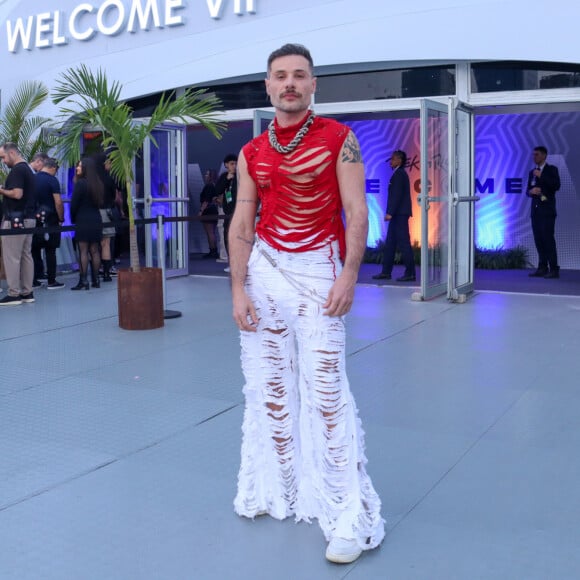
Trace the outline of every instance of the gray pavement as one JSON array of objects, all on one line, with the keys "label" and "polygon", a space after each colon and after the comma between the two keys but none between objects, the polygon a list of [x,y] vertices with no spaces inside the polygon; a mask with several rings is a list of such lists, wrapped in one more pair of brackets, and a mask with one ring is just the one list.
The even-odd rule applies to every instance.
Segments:
[{"label": "gray pavement", "polygon": [[327,579],[460,580],[577,579],[580,571],[580,463],[578,449],[580,442],[580,298],[478,292],[467,304],[455,305],[439,299],[421,304],[410,301],[411,288],[358,284],[356,305],[348,318],[348,373],[367,436],[368,471],[382,500],[388,533],[383,546],[346,567],[324,561],[325,542],[317,525],[261,518],[253,522],[236,517],[232,508],[239,457],[243,403],[237,332],[230,320],[229,283],[224,277],[192,276],[168,281],[168,306],[184,314],[156,331],[128,332],[117,327],[116,282],[88,292],[36,290],[37,303],[0,308],[0,580],[322,580]]}]

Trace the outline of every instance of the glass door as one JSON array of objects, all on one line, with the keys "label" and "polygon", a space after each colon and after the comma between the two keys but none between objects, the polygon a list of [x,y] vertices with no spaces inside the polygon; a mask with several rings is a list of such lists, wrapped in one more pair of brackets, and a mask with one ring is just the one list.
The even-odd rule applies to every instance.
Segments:
[{"label": "glass door", "polygon": [[421,209],[421,288],[419,293],[412,294],[414,300],[427,300],[446,293],[448,288],[449,230],[449,193],[450,187],[449,164],[450,147],[449,142],[449,109],[447,105],[426,99],[422,99],[420,109],[421,173],[421,190],[419,198]]},{"label": "glass door", "polygon": [[[157,218],[160,214],[166,218],[187,218],[189,199],[186,194],[185,179],[185,128],[181,126],[163,125],[154,130],[151,138],[144,142],[142,161],[143,195],[139,200],[143,205],[143,215],[144,219]],[[187,221],[165,222],[162,233],[164,237],[166,277],[188,275],[188,236]],[[149,267],[160,267],[157,255],[158,224],[156,223],[144,227],[144,241],[145,265]]]},{"label": "glass door", "polygon": [[449,205],[450,239],[449,250],[449,276],[448,299],[459,302],[464,302],[468,294],[473,292],[474,282],[474,259],[475,203],[479,198],[474,193],[474,117],[472,108],[465,104],[454,99],[450,105],[451,135],[451,158],[454,162],[451,174],[451,183],[452,201]]},{"label": "glass door", "polygon": [[255,109],[253,119],[253,136],[256,137],[263,133],[263,132],[267,130],[269,123],[273,120],[275,116],[273,112],[269,111]]}]

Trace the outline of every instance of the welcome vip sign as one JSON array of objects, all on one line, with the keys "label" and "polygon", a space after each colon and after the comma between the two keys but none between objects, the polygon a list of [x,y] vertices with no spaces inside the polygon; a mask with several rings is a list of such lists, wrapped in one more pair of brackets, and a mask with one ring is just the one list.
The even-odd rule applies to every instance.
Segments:
[{"label": "welcome vip sign", "polygon": [[[100,4],[82,3],[74,6],[69,13],[59,10],[6,20],[6,38],[8,52],[15,53],[21,49],[29,50],[66,45],[70,40],[79,41],[88,41],[97,35],[115,36],[120,34],[181,26],[186,23],[185,12],[186,0],[106,0]],[[219,20],[228,6],[238,15],[256,13],[255,0],[206,0],[208,17]]]}]

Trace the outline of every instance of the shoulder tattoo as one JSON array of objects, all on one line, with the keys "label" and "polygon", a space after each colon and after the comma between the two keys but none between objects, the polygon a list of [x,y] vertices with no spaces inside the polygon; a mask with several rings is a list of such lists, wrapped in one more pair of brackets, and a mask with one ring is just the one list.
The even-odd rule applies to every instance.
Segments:
[{"label": "shoulder tattoo", "polygon": [[362,157],[359,144],[357,139],[351,129],[343,145],[342,152],[342,159],[341,159],[343,163],[362,163]]}]

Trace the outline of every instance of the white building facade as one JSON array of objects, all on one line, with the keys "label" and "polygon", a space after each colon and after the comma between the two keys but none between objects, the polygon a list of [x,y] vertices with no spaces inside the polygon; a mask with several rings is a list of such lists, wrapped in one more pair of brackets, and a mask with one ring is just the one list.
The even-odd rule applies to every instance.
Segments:
[{"label": "white building facade", "polygon": [[[529,221],[529,204],[522,183],[530,167],[532,146],[547,145],[551,161],[559,166],[563,183],[557,229],[562,268],[580,268],[580,170],[573,161],[580,142],[580,58],[573,49],[580,4],[571,0],[558,1],[550,5],[534,0],[454,0],[402,2],[387,0],[92,0],[83,3],[78,0],[0,0],[0,89],[4,104],[20,81],[38,79],[51,88],[61,72],[80,63],[105,70],[109,78],[122,82],[123,94],[144,117],[160,92],[195,86],[208,88],[222,98],[230,128],[221,142],[209,141],[205,133],[193,127],[187,130],[187,150],[182,151],[187,182],[177,194],[195,199],[201,184],[201,172],[209,167],[219,169],[224,154],[237,151],[253,134],[256,109],[268,109],[263,83],[268,53],[289,41],[306,45],[313,55],[319,84],[314,110],[351,124],[361,142],[367,173],[367,197],[371,211],[369,245],[375,245],[385,234],[383,219],[389,173],[384,161],[394,148],[404,148],[415,163],[408,168],[419,198],[421,178],[421,100],[462,103],[472,112],[474,129],[472,162],[466,177],[474,176],[462,197],[479,196],[475,212],[474,243],[483,248],[524,246],[534,262],[535,254]],[[418,208],[412,229],[414,239],[421,242],[423,214]],[[189,234],[190,250],[203,250],[203,238]],[[40,113],[53,117],[57,111],[49,102]],[[145,186],[155,188],[154,177]]]}]

